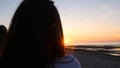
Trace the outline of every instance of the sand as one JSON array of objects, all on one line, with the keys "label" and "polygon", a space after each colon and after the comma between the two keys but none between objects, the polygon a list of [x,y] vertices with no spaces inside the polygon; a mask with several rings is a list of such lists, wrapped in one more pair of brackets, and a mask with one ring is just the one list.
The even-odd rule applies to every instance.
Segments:
[{"label": "sand", "polygon": [[72,54],[80,61],[82,68],[120,68],[120,57],[111,56],[97,53],[95,52],[84,50],[67,50],[66,49],[67,53],[71,53]]}]

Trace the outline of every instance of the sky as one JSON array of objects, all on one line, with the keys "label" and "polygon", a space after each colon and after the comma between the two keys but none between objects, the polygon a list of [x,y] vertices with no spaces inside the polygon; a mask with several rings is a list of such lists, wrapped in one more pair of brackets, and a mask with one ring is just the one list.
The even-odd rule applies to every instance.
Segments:
[{"label": "sky", "polygon": [[[89,43],[106,42],[120,42],[120,8],[120,0],[54,0],[55,3],[54,3],[58,10],[61,18],[64,33],[65,43],[67,44],[84,43]],[[7,27],[9,27],[10,21],[15,11],[19,5],[22,0],[0,0],[0,24],[2,24],[6,26]]]}]

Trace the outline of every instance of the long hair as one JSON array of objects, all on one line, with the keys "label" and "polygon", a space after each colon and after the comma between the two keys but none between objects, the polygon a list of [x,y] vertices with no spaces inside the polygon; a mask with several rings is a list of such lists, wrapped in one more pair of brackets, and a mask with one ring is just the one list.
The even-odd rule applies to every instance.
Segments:
[{"label": "long hair", "polygon": [[31,0],[26,0],[22,2],[16,11],[11,22],[9,30],[7,36],[6,41],[5,48],[3,52],[2,61],[2,66],[3,68],[7,68],[16,67],[16,68],[20,67],[24,67],[41,68],[45,68],[51,66],[49,65],[53,65],[55,59],[57,58],[64,57],[65,53],[64,47],[62,26],[61,24],[60,17],[57,10],[55,6],[54,6],[52,1],[43,1],[41,0],[40,2],[36,0],[37,1]]}]

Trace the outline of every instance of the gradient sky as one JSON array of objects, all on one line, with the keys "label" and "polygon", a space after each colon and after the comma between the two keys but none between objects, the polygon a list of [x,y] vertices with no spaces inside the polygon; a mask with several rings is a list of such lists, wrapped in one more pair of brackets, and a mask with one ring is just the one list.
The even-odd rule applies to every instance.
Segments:
[{"label": "gradient sky", "polygon": [[[57,7],[61,17],[64,33],[66,43],[78,43],[95,42],[120,42],[120,8],[120,0],[54,0],[55,2],[56,7]],[[8,27],[10,23],[10,21],[17,7],[22,0],[0,0],[0,24],[3,24],[7,26]]]}]

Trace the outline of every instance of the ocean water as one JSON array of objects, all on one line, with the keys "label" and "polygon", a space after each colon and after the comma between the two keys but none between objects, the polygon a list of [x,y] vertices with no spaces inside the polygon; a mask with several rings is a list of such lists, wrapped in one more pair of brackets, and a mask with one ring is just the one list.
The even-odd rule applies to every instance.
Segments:
[{"label": "ocean water", "polygon": [[81,49],[93,51],[100,53],[101,53],[114,56],[119,56],[120,58],[120,42],[102,42],[98,43],[73,43],[70,45],[68,46],[73,46],[73,49]]},{"label": "ocean water", "polygon": [[120,46],[115,46],[111,45],[113,46],[89,46],[91,47],[87,46],[73,46],[72,49],[78,49],[76,50],[80,49],[85,50],[92,51],[104,54],[114,56],[119,56],[120,58]]}]

